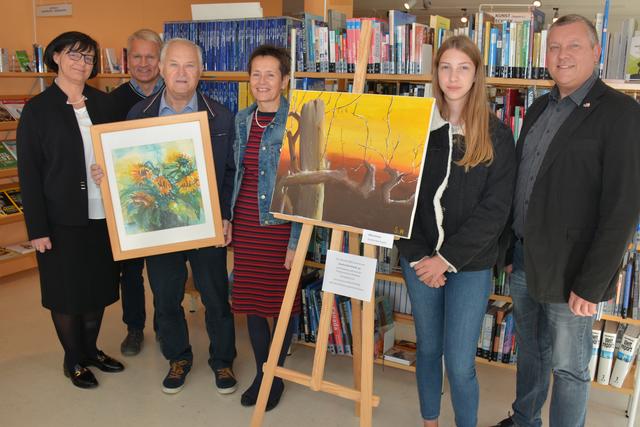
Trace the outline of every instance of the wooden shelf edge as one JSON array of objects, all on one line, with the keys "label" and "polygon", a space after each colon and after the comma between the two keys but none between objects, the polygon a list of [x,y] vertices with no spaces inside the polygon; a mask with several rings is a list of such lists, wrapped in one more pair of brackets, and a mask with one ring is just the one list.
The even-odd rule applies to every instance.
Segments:
[{"label": "wooden shelf edge", "polygon": [[18,175],[18,173],[17,168],[9,168],[5,169],[0,169],[0,178],[4,178],[17,177]]},{"label": "wooden shelf edge", "polygon": [[16,130],[18,125],[18,121],[16,120],[14,121],[6,121],[0,122],[0,131],[9,131]]},{"label": "wooden shelf edge", "polygon": [[28,254],[20,255],[11,258],[0,260],[0,277],[3,277],[23,271],[29,270],[37,267],[37,264],[35,252],[33,252]]},{"label": "wooden shelf edge", "polygon": [[25,215],[22,212],[18,213],[4,216],[0,216],[0,225],[3,225],[18,222],[23,220]]},{"label": "wooden shelf edge", "polygon": [[615,321],[621,323],[634,324],[632,325],[640,326],[640,320],[636,319],[624,318],[617,316],[607,315],[609,314],[603,314],[600,319]]},{"label": "wooden shelf edge", "polygon": [[[377,280],[385,280],[397,283],[404,284],[403,276],[399,273],[393,273],[389,274],[376,272],[375,276]],[[320,269],[325,269],[325,264],[317,262],[310,260],[305,260],[305,266]]]},{"label": "wooden shelf edge", "polygon": [[0,77],[5,78],[37,78],[41,77],[46,78],[52,78],[56,76],[56,73],[50,72],[43,73],[41,72],[0,72]]}]

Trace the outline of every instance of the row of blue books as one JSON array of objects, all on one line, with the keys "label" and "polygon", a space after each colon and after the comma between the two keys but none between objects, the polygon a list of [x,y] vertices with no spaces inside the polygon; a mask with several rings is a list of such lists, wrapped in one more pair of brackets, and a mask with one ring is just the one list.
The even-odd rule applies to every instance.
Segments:
[{"label": "row of blue books", "polygon": [[235,114],[239,108],[239,83],[231,81],[201,81],[199,84],[199,90],[206,96],[224,105]]},{"label": "row of blue books", "polygon": [[205,71],[246,71],[251,53],[260,45],[268,44],[280,47],[289,48],[291,44],[290,40],[291,28],[301,28],[301,22],[289,17],[276,17],[272,18],[261,18],[232,20],[168,22],[164,24],[164,39],[183,38],[193,41],[203,49],[204,65]]}]

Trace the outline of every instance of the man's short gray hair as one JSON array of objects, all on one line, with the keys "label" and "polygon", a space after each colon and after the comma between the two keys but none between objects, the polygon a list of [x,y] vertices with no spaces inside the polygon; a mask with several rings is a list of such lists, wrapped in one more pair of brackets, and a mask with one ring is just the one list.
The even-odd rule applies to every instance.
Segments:
[{"label": "man's short gray hair", "polygon": [[190,40],[183,38],[174,38],[165,42],[160,53],[160,62],[163,63],[166,55],[166,53],[170,46],[176,43],[183,43],[191,46],[196,49],[198,61],[199,66],[202,71],[203,67],[203,55],[201,47]]},{"label": "man's short gray hair", "polygon": [[148,29],[140,29],[129,36],[127,43],[127,48],[130,53],[133,40],[142,40],[154,43],[156,44],[159,50],[162,48],[163,43],[158,33],[152,30]]},{"label": "man's short gray hair", "polygon": [[587,28],[592,48],[599,43],[598,38],[597,31],[593,23],[588,19],[581,15],[575,14],[562,15],[564,16],[559,18],[550,26],[549,31],[556,27],[567,25],[579,22],[584,24]]}]

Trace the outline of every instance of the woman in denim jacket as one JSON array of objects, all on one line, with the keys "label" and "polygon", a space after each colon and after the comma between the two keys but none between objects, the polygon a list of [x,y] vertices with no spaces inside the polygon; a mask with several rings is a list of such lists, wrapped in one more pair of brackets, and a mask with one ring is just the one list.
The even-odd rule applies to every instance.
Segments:
[{"label": "woman in denim jacket", "polygon": [[[232,200],[234,260],[234,284],[232,292],[232,312],[246,314],[248,330],[256,362],[256,375],[250,387],[242,394],[241,401],[242,406],[253,406],[256,402],[262,378],[262,366],[267,360],[272,334],[267,318],[274,318],[273,325],[275,329],[300,231],[300,225],[276,219],[269,213],[289,106],[288,101],[280,94],[288,85],[290,57],[285,50],[263,44],[252,53],[249,63],[249,84],[252,95],[257,102],[238,113],[235,120],[236,138],[234,145],[234,154],[236,169],[234,192]],[[267,410],[273,409],[278,403],[284,388],[283,380],[276,378],[273,383],[267,405]],[[292,322],[290,322],[278,365],[282,366],[292,335]],[[294,312],[300,312],[300,300],[299,295],[294,305]]]}]

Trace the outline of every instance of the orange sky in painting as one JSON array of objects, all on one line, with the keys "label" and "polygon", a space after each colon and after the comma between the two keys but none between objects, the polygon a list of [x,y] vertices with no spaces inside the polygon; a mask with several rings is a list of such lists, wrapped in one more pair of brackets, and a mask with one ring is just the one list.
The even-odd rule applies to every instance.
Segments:
[{"label": "orange sky in painting", "polygon": [[[366,161],[375,164],[380,172],[384,167],[386,160],[391,161],[390,166],[397,170],[414,174],[418,174],[428,132],[433,99],[412,97],[395,97],[379,95],[305,91],[292,91],[291,104],[295,106],[296,111],[300,111],[302,105],[313,99],[321,98],[325,103],[324,133],[328,143],[327,156],[331,161],[331,169],[342,168],[342,159],[352,164],[348,159],[364,159],[366,154]],[[280,161],[289,161],[289,147],[285,137]],[[295,131],[298,123],[290,117],[286,128]]]}]

